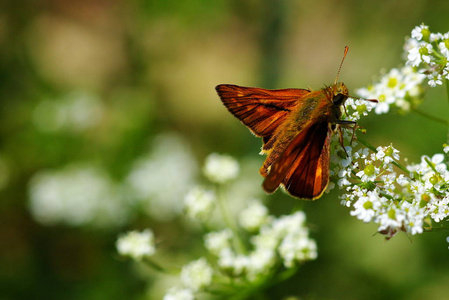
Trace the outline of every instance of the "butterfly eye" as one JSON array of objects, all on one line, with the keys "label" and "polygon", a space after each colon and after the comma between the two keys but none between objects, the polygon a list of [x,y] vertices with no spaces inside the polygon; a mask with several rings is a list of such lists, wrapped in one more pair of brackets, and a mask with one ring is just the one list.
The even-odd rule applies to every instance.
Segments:
[{"label": "butterfly eye", "polygon": [[341,105],[343,102],[347,97],[345,95],[341,94],[338,94],[333,97],[333,104],[336,105]]}]

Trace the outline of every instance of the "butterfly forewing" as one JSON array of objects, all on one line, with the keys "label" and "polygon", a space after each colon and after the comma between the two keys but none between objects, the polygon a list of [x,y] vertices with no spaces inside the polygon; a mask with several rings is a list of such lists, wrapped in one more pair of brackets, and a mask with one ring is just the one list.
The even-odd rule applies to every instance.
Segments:
[{"label": "butterfly forewing", "polygon": [[229,85],[223,84],[216,87],[217,92],[223,103],[231,113],[239,119],[244,124],[249,127],[254,134],[264,138],[264,142],[268,141],[275,130],[284,122],[286,117],[296,106],[302,97],[311,92],[305,89],[286,89],[270,90],[258,88],[245,87],[234,85]]}]

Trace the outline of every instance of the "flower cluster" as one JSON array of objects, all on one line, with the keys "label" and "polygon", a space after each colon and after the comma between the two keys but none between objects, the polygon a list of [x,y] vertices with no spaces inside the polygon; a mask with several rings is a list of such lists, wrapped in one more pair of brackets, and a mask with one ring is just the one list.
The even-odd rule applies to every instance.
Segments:
[{"label": "flower cluster", "polygon": [[401,174],[396,172],[394,166],[399,166],[399,151],[391,145],[386,147],[381,146],[372,151],[365,147],[351,153],[353,149],[347,146],[349,154],[349,163],[345,162],[336,167],[334,172],[338,179],[338,186],[346,192],[340,197],[343,205],[353,208],[350,214],[367,223],[372,222],[379,224],[378,232],[385,234],[388,239],[400,230],[413,234],[422,233],[426,222],[432,220],[437,223],[449,216],[449,173],[442,154],[437,154],[430,158],[424,155],[420,164],[408,165]]},{"label": "flower cluster", "polygon": [[[38,222],[49,225],[63,223],[72,226],[92,225],[97,227],[116,226],[122,225],[129,221],[137,208],[141,209],[155,220],[164,221],[170,220],[182,213],[182,207],[179,203],[179,196],[187,193],[190,187],[194,185],[197,168],[194,157],[186,143],[177,135],[168,133],[155,136],[151,151],[136,159],[123,181],[113,180],[106,170],[100,166],[86,163],[73,164],[57,170],[43,170],[33,175],[29,185],[29,206],[32,215]],[[0,156],[0,190],[7,180],[7,166]],[[140,205],[130,205],[135,202]]]},{"label": "flower cluster", "polygon": [[[228,188],[231,180],[237,178],[240,167],[236,160],[226,155],[212,154],[207,157],[205,166],[203,170],[205,177],[214,183],[215,190],[196,186],[187,194],[184,200],[184,211],[187,217],[204,225],[205,228],[216,228],[204,234],[204,246],[207,254],[184,265],[179,273],[180,284],[168,289],[164,297],[165,300],[185,299],[195,299],[199,293],[212,293],[229,297],[242,294],[247,295],[273,284],[269,279],[276,278],[286,279],[293,274],[300,264],[317,257],[317,247],[315,241],[309,237],[305,213],[298,211],[292,214],[278,217],[269,214],[269,209],[258,200],[246,201],[246,208],[240,210],[238,214],[231,213],[226,206],[229,202],[226,196],[220,189]],[[154,254],[154,238],[151,232],[145,231],[141,233],[131,232],[117,240],[117,248],[120,254],[139,260],[146,258],[145,262],[152,266],[159,266],[149,257]],[[215,207],[219,208],[222,221],[218,227],[212,215]],[[161,266],[157,270],[164,270]]]},{"label": "flower cluster", "polygon": [[[203,257],[184,266],[181,272],[181,279],[185,287],[171,288],[163,299],[175,299],[177,294],[193,295],[202,291],[224,291],[229,295],[263,285],[267,279],[274,275],[291,270],[306,261],[317,258],[317,248],[314,240],[309,238],[308,230],[305,224],[305,213],[299,212],[277,218],[269,214],[267,207],[257,200],[248,201],[246,208],[240,211],[236,217],[230,215],[226,206],[228,202],[222,199],[223,193],[210,191],[196,187],[185,198],[185,211],[189,217],[203,223],[207,222],[207,216],[212,214],[211,208],[217,203],[221,211],[223,222],[227,227],[205,234],[204,244],[209,254],[211,264]],[[218,189],[223,187],[223,184],[237,177],[240,166],[231,156],[212,154],[206,158],[206,163],[203,170],[205,177],[216,184]]]},{"label": "flower cluster", "polygon": [[368,87],[357,90],[357,94],[361,97],[378,99],[379,103],[375,109],[376,114],[388,113],[391,108],[398,109],[399,112],[404,113],[416,108],[422,102],[423,94],[425,90],[423,84],[426,79],[429,86],[434,87],[437,85],[442,85],[443,81],[449,79],[449,33],[431,33],[427,25],[421,25],[414,28],[411,33],[411,37],[407,40],[404,46],[405,56],[407,59],[404,66],[400,68],[394,68],[387,72],[383,72],[381,79],[376,83]]},{"label": "flower cluster", "polygon": [[405,47],[408,53],[407,58],[407,65],[419,68],[419,72],[427,77],[428,83],[431,87],[442,84],[444,79],[449,79],[449,33],[431,33],[428,26],[423,24],[414,28],[411,33],[411,37],[407,42]]},{"label": "flower cluster", "polygon": [[[439,223],[449,217],[449,173],[444,154],[436,154],[432,157],[422,156],[420,164],[401,165],[399,151],[391,145],[374,147],[362,142],[367,148],[359,147],[349,132],[343,132],[344,138],[350,146],[346,146],[344,152],[338,143],[334,143],[331,159],[334,166],[331,170],[331,174],[344,194],[340,196],[341,204],[351,208],[350,214],[367,223],[372,222],[378,224],[378,232],[390,238],[400,230],[414,235],[422,233],[426,228],[430,230],[434,224]],[[427,26],[421,25],[412,30],[412,38],[407,41],[408,60],[405,67],[392,70],[383,76],[378,84],[357,91],[360,96],[368,98],[377,98],[379,102],[374,109],[376,113],[387,113],[393,106],[404,112],[413,108],[422,100],[423,85],[426,75],[430,86],[441,84],[442,76],[446,76],[448,53],[446,46],[449,34],[431,34]],[[365,116],[372,108],[348,99],[350,115],[345,117],[351,120],[359,120],[362,110]],[[445,146],[443,152],[448,153],[449,147]],[[430,73],[429,68],[436,72]]]},{"label": "flower cluster", "polygon": [[422,100],[423,89],[421,85],[425,78],[425,75],[418,73],[410,66],[405,66],[401,68],[394,68],[383,75],[380,81],[366,88],[361,88],[356,91],[359,96],[365,98],[373,98],[379,101],[375,108],[375,113],[378,114],[389,113],[390,107],[398,109],[402,113],[410,111],[412,107],[418,105]]},{"label": "flower cluster", "polygon": [[[227,228],[207,233],[204,239],[206,249],[212,256],[213,264],[209,264],[204,257],[189,263],[183,267],[180,275],[183,287],[170,288],[164,299],[181,299],[174,296],[180,293],[192,295],[202,291],[225,291],[229,295],[251,289],[262,285],[275,274],[279,275],[295,268],[300,264],[306,261],[315,259],[317,255],[317,247],[315,241],[309,238],[308,229],[305,225],[305,213],[299,212],[277,218],[268,215],[266,207],[259,202],[253,201],[246,210],[242,211],[240,218],[248,217],[259,222],[251,222],[250,228],[256,232],[245,232],[249,237],[250,249],[247,249],[240,233]],[[251,212],[255,209],[255,216],[251,216]],[[211,265],[217,266],[214,269]]]},{"label": "flower cluster", "polygon": [[[205,245],[209,252],[217,257],[219,269],[222,273],[253,282],[262,279],[271,273],[282,263],[285,268],[292,268],[305,261],[317,258],[317,248],[314,240],[310,239],[308,235],[308,230],[305,224],[305,216],[303,212],[297,212],[291,215],[282,216],[278,218],[266,215],[258,230],[250,238],[251,250],[243,253],[233,246],[232,239],[236,238],[233,232],[226,230],[208,233],[205,238]],[[249,211],[243,211],[240,217],[248,215]],[[247,208],[251,211],[254,203]]]},{"label": "flower cluster", "polygon": [[97,227],[120,226],[127,222],[131,214],[130,207],[122,196],[119,187],[105,171],[98,167],[79,164],[72,164],[60,170],[47,170],[36,173],[30,182],[29,191],[30,202],[29,203],[30,212],[35,219],[41,223],[48,225],[63,223],[73,226],[91,225]]},{"label": "flower cluster", "polygon": [[119,254],[130,257],[137,260],[141,260],[146,257],[150,257],[154,254],[156,250],[154,240],[154,234],[149,228],[141,232],[134,231],[129,232],[120,236],[116,243],[117,250]]}]

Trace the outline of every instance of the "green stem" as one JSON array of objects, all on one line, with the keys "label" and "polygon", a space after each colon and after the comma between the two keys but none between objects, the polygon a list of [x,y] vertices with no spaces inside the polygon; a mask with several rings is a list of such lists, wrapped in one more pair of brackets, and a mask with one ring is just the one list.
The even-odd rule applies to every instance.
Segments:
[{"label": "green stem", "polygon": [[361,138],[357,137],[357,141],[358,141],[366,147],[376,153],[377,153],[377,152],[376,148],[365,140]]},{"label": "green stem", "polygon": [[425,112],[420,110],[416,108],[412,108],[414,112],[415,112],[423,116],[432,120],[449,126],[449,120],[442,119]]},{"label": "green stem", "polygon": [[150,267],[159,272],[167,274],[178,274],[179,272],[178,270],[165,268],[160,265],[153,260],[147,257],[145,257],[142,261]]},{"label": "green stem", "polygon": [[449,80],[445,78],[446,94],[448,102],[449,104]]},{"label": "green stem", "polygon": [[[449,81],[446,77],[444,80],[445,82],[446,89],[446,93],[448,104],[449,102]],[[449,131],[448,129],[447,143],[449,143]]]},{"label": "green stem", "polygon": [[236,241],[238,249],[241,253],[247,253],[247,250],[243,241],[240,235],[239,231],[235,222],[231,217],[230,214],[229,209],[226,203],[226,200],[223,194],[224,193],[220,185],[217,188],[217,193],[218,203],[221,213],[224,222],[225,222],[226,226],[230,228],[233,232],[235,237],[237,238],[233,239]]}]

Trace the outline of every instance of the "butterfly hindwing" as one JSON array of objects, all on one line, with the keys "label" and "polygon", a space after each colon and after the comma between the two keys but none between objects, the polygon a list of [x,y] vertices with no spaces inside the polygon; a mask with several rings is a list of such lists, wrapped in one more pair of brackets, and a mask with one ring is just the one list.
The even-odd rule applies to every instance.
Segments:
[{"label": "butterfly hindwing", "polygon": [[298,134],[291,142],[283,152],[277,161],[274,162],[263,184],[265,191],[272,193],[282,184],[291,195],[304,199],[316,199],[320,197],[328,184],[329,175],[330,140],[332,133],[327,122],[322,122],[314,124],[298,133]]}]

